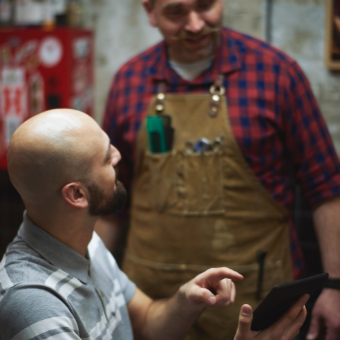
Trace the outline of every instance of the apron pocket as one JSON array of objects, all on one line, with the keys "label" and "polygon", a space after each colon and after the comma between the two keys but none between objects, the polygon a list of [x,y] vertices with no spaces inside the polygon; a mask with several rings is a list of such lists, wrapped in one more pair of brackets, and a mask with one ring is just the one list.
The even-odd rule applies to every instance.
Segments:
[{"label": "apron pocket", "polygon": [[222,152],[209,151],[204,153],[195,153],[191,154],[183,153],[178,154],[173,152],[152,154],[148,152],[145,155],[145,160],[149,175],[148,190],[150,205],[160,212],[168,211],[168,213],[177,215],[194,216],[222,215],[225,214],[223,192],[223,183]]},{"label": "apron pocket", "polygon": [[[242,296],[244,303],[250,303],[254,309],[258,305],[260,301],[257,300],[256,297],[258,285],[258,265],[254,265],[254,269],[247,270],[246,266],[235,267],[234,269],[231,265],[231,268],[237,271],[244,276],[244,280],[239,282],[235,282],[237,292]],[[286,282],[291,281],[291,277],[285,277],[284,272],[283,264],[281,260],[270,262],[265,263],[262,283],[262,287],[260,297],[261,301],[265,297],[274,286]]]},{"label": "apron pocket", "polygon": [[196,153],[184,153],[183,166],[181,169],[182,173],[179,174],[179,178],[182,178],[185,193],[184,198],[184,214],[190,216],[203,216],[224,214],[223,183],[222,158],[222,153],[211,151],[212,152]]},{"label": "apron pocket", "polygon": [[149,186],[148,190],[150,203],[157,211],[161,212],[170,207],[176,204],[177,200],[176,181],[176,154],[170,153],[154,153],[156,154],[146,153],[145,158],[149,174]]}]

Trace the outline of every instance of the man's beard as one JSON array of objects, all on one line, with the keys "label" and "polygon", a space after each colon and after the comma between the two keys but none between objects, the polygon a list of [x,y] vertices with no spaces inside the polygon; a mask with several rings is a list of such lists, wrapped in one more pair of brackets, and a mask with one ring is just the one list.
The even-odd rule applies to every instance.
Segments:
[{"label": "man's beard", "polygon": [[213,27],[205,26],[203,30],[197,34],[189,33],[191,32],[182,31],[178,34],[170,38],[171,40],[180,42],[181,40],[190,39],[197,37],[202,37],[208,35],[212,36],[208,46],[200,53],[198,55],[197,52],[188,50],[181,45],[175,46],[173,48],[188,61],[193,62],[199,61],[203,59],[206,59],[213,56],[220,44],[220,35],[221,27]]},{"label": "man's beard", "polygon": [[106,195],[104,191],[94,182],[87,184],[87,186],[90,196],[88,209],[91,216],[105,216],[114,214],[122,210],[125,205],[127,198],[127,194],[126,190],[121,182],[117,180],[116,184],[116,188],[110,196]]}]

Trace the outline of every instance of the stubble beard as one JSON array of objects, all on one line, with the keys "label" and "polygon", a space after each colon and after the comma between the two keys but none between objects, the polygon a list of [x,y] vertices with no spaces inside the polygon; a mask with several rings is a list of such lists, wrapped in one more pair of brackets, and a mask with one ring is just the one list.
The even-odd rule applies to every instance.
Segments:
[{"label": "stubble beard", "polygon": [[219,31],[209,33],[212,35],[212,36],[208,46],[205,47],[203,51],[197,54],[193,51],[188,51],[186,47],[182,45],[181,39],[182,40],[186,38],[184,36],[173,40],[178,40],[179,44],[178,48],[177,49],[177,55],[181,56],[181,59],[186,60],[190,63],[191,62],[196,62],[213,57],[217,50],[220,44],[220,30],[217,30]]},{"label": "stubble beard", "polygon": [[92,182],[87,184],[87,186],[90,196],[88,209],[90,216],[107,216],[115,214],[122,210],[124,208],[127,198],[127,194],[126,190],[123,185],[120,181],[116,181],[116,187],[109,197],[96,183]]},{"label": "stubble beard", "polygon": [[181,53],[186,60],[193,62],[200,61],[206,59],[213,56],[217,46],[215,45],[217,45],[215,41],[211,41],[204,51],[203,52],[196,55],[191,52],[187,51],[186,49],[182,48],[182,53]]}]

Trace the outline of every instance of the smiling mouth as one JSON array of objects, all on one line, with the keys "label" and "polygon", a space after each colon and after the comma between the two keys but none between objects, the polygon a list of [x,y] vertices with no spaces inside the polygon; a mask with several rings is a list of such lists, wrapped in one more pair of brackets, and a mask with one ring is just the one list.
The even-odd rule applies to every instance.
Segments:
[{"label": "smiling mouth", "polygon": [[182,39],[185,44],[185,45],[193,47],[202,47],[206,45],[210,38],[209,35],[205,35],[201,36],[193,38],[186,38]]},{"label": "smiling mouth", "polygon": [[186,42],[184,43],[186,43],[193,46],[199,46],[205,44],[209,39],[209,35],[203,35],[203,36],[187,38],[182,39]]}]

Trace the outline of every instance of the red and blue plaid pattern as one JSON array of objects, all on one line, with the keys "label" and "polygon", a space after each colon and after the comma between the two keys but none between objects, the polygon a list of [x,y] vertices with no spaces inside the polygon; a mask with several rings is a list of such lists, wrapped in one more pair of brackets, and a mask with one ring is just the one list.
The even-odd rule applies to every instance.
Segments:
[{"label": "red and blue plaid pattern", "polygon": [[[225,77],[224,83],[230,121],[233,133],[241,152],[254,174],[274,199],[291,210],[294,200],[294,180],[297,180],[308,203],[313,206],[322,199],[340,194],[340,169],[338,160],[325,124],[307,79],[296,62],[280,51],[264,42],[229,29],[223,28],[221,35],[221,46],[215,56],[211,67],[190,83],[180,78],[170,66],[167,60],[165,41],[155,45],[123,65],[115,76],[109,93],[103,127],[122,155],[119,169],[122,182],[130,189],[133,171],[136,138],[151,98],[156,93],[158,80],[166,80],[169,93],[198,93],[207,92],[218,74],[224,73]],[[296,275],[302,267],[301,253],[297,245],[295,230],[291,228],[292,254]]]}]

